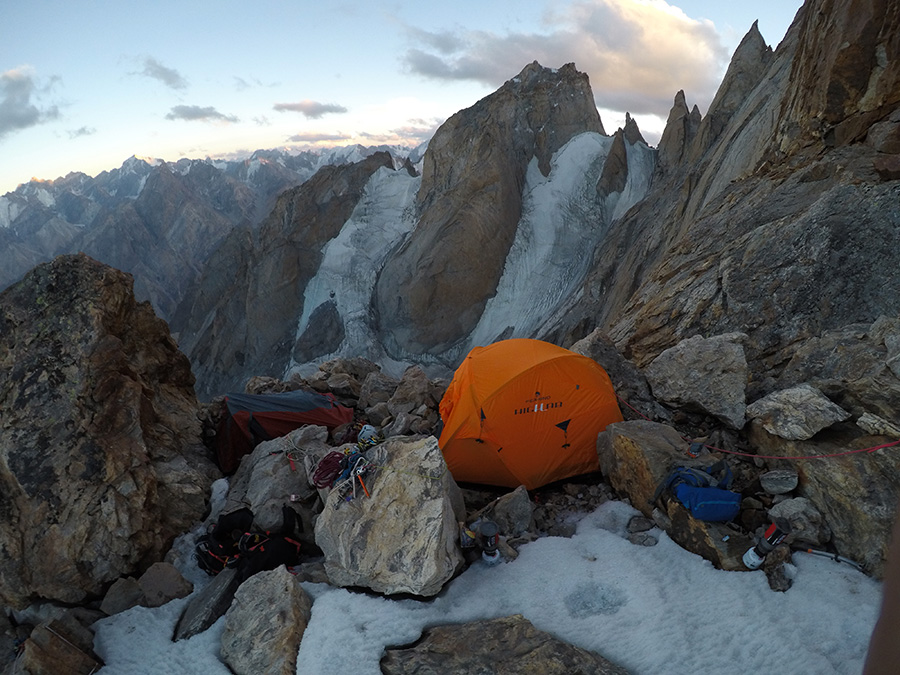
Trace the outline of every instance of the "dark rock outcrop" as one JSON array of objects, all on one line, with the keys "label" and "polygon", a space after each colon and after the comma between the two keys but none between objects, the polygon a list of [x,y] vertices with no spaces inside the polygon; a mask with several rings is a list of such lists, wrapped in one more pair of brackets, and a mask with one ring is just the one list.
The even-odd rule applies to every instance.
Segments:
[{"label": "dark rock outcrop", "polygon": [[702,117],[699,109],[696,105],[689,111],[684,92],[679,90],[676,95],[658,146],[659,151],[657,168],[662,174],[681,165],[695,137],[700,126]]},{"label": "dark rock outcrop", "polygon": [[99,595],[117,578],[142,570],[161,558],[174,539],[205,514],[210,484],[218,474],[202,446],[190,366],[148,304],[134,302],[131,277],[82,255],[63,256],[30,272],[23,280],[0,295],[0,407],[3,411],[0,446],[0,599],[5,606],[20,607],[40,598],[74,604]]},{"label": "dark rock outcrop", "polygon": [[[595,264],[577,308],[563,320],[565,334],[590,315],[640,367],[685,337],[743,331],[750,337],[746,347],[753,385],[775,378],[799,343],[847,325],[899,314],[897,280],[880,272],[897,266],[898,212],[882,207],[900,196],[896,181],[884,181],[875,169],[875,160],[884,155],[866,143],[829,143],[826,137],[843,134],[850,120],[868,119],[868,127],[878,131],[876,145],[892,137],[898,87],[887,93],[894,66],[883,66],[871,55],[893,53],[898,8],[866,6],[851,1],[807,3],[776,52],[770,54],[754,27],[738,50],[710,114],[708,138],[698,139],[687,153],[684,126],[687,107],[681,104],[660,145],[660,167],[671,167],[646,198],[613,228],[595,255]],[[842,90],[840,106],[828,102],[827,86]],[[840,84],[850,77],[873,84],[870,90]],[[838,49],[866,36],[863,48]],[[824,78],[817,80],[820,61],[827,65]],[[813,133],[811,122],[828,127]]]}]

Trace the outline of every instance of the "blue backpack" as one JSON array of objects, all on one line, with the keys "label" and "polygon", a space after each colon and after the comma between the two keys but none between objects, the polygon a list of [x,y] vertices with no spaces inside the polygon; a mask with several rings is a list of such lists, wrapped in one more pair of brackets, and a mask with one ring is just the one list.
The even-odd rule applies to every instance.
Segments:
[{"label": "blue backpack", "polygon": [[705,469],[680,466],[674,468],[660,484],[655,491],[651,504],[655,503],[664,490],[670,490],[679,501],[697,519],[710,522],[721,522],[730,521],[740,513],[741,495],[728,489],[732,481],[732,472],[723,459]]}]

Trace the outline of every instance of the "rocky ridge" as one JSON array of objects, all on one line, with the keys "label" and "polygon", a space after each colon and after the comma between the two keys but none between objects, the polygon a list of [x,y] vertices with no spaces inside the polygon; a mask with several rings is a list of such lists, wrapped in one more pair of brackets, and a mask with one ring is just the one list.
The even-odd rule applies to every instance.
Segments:
[{"label": "rocky ridge", "polygon": [[[283,197],[305,206],[285,213],[279,205],[268,221],[280,225],[260,227],[251,246],[249,237],[237,231],[211,259],[196,292],[187,296],[173,319],[173,329],[197,369],[200,396],[209,397],[262,371],[277,376],[311,369],[327,358],[362,356],[391,367],[394,375],[413,362],[438,372],[451,370],[471,345],[498,338],[528,335],[567,305],[588,270],[584,251],[593,247],[612,220],[642,198],[650,183],[655,152],[647,146],[630,116],[625,128],[608,137],[599,118],[586,76],[570,64],[554,70],[532,62],[496,92],[450,118],[430,142],[421,163],[421,174],[387,166],[350,191],[346,190],[345,172],[365,173],[367,164],[319,175]],[[297,277],[287,264],[291,298],[271,291],[269,283],[281,288],[277,262],[261,257],[266,250],[279,254],[285,239],[307,241]],[[281,342],[267,365],[239,358],[256,331],[267,333],[278,330]],[[335,218],[325,236],[312,242],[308,229],[322,232],[317,203],[325,189],[331,189],[345,210],[329,212]],[[539,278],[536,302],[523,312],[508,312],[529,285],[533,289]],[[265,317],[245,337],[241,315],[245,306]],[[230,291],[235,269],[246,288]],[[250,265],[244,250],[255,246],[259,260]],[[237,326],[234,336],[226,327]]]}]

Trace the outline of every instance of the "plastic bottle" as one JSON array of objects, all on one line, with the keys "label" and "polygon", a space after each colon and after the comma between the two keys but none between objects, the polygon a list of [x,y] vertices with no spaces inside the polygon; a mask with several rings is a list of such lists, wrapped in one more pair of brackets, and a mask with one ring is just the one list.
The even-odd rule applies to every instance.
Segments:
[{"label": "plastic bottle", "polygon": [[747,550],[742,559],[745,566],[749,569],[753,570],[758,569],[763,562],[766,556],[780,544],[788,533],[783,531],[773,522],[766,530],[763,536],[755,546]]}]

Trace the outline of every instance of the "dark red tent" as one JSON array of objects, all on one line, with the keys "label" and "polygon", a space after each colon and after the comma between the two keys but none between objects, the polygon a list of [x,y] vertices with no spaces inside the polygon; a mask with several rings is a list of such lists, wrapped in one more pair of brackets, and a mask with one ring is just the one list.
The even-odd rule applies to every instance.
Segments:
[{"label": "dark red tent", "polygon": [[332,429],[353,420],[353,409],[339,405],[331,395],[299,390],[288,392],[256,395],[232,393],[226,395],[225,400],[227,411],[220,422],[216,437],[217,457],[221,470],[227,474],[232,473],[238,466],[240,458],[250,453],[259,442],[283,436],[295,429],[305,425],[318,425]]}]

